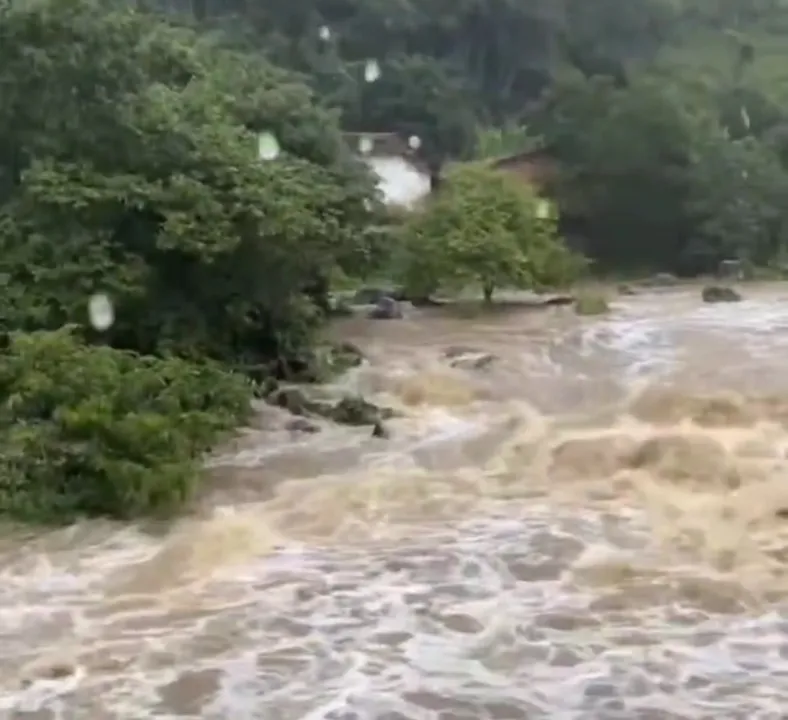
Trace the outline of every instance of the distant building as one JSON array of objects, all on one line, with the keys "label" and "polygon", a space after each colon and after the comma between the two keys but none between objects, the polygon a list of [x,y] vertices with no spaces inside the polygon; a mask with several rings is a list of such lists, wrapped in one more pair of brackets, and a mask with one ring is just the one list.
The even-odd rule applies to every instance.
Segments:
[{"label": "distant building", "polygon": [[430,171],[417,156],[416,151],[410,148],[407,142],[395,133],[346,133],[344,137],[349,146],[374,172],[378,178],[378,186],[386,204],[408,208],[413,207],[430,193]]}]

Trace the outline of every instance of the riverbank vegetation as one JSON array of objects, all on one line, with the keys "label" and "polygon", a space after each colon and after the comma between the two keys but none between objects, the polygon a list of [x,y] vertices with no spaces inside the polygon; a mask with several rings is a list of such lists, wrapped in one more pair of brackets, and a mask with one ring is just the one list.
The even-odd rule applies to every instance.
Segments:
[{"label": "riverbank vegetation", "polygon": [[582,264],[558,237],[556,216],[549,202],[539,197],[530,186],[513,177],[480,164],[463,164],[448,174],[441,190],[422,211],[412,213],[402,228],[403,265],[400,269],[407,294],[411,296],[428,296],[438,288],[455,287],[463,289],[474,285],[480,289],[486,303],[491,303],[496,288],[507,287],[537,289],[548,286],[553,287],[571,282],[579,274]]},{"label": "riverbank vegetation", "polygon": [[[730,258],[758,267],[780,265],[788,247],[788,44],[788,2],[765,0],[744,4],[714,0],[543,0],[378,2],[359,0],[247,3],[230,0],[12,2],[0,8],[0,328],[6,341],[0,360],[2,455],[0,514],[66,518],[82,513],[128,516],[175,507],[188,498],[200,456],[245,417],[250,396],[278,379],[319,380],[327,353],[315,350],[335,278],[349,282],[374,275],[401,278],[424,294],[441,284],[474,281],[490,298],[499,285],[555,286],[571,279],[587,261],[595,272],[704,273]],[[385,211],[370,173],[341,133],[398,132],[428,170],[438,191],[413,215]],[[556,163],[558,174],[537,191],[552,199],[547,217],[535,189],[497,173],[482,160],[538,148]],[[115,320],[108,327],[90,325],[87,304],[96,293],[110,297]]]}]

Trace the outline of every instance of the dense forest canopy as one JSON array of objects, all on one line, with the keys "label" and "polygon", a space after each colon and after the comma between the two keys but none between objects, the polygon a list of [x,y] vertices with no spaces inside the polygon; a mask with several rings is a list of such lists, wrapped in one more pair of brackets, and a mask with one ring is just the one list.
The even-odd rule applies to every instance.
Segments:
[{"label": "dense forest canopy", "polygon": [[[592,3],[579,0],[306,0],[259,3],[247,0],[158,0],[157,8],[219,32],[226,40],[301,74],[322,103],[339,110],[343,129],[355,131],[397,131],[421,136],[423,158],[439,170],[448,160],[472,158],[479,150],[479,135],[490,128],[528,128],[560,159],[565,172],[556,191],[566,210],[564,224],[584,251],[601,265],[613,269],[659,269],[690,273],[706,271],[724,257],[733,256],[761,265],[773,262],[785,244],[782,204],[788,155],[788,45],[788,2],[784,0],[602,0]],[[364,82],[363,66],[371,57],[381,65],[380,82]]]}]

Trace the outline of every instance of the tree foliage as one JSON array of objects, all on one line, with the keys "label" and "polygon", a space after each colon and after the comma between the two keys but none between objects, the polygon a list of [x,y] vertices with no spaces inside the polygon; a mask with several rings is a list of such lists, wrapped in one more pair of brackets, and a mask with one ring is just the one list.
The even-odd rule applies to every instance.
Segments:
[{"label": "tree foliage", "polygon": [[[580,247],[600,265],[618,269],[651,268],[691,273],[708,270],[729,253],[763,262],[765,254],[785,244],[774,215],[779,209],[778,198],[788,158],[788,68],[785,36],[788,31],[788,7],[783,0],[758,0],[746,3],[724,0],[604,0],[594,3],[577,0],[463,0],[449,4],[444,0],[383,2],[376,0],[306,0],[296,5],[278,0],[248,11],[220,0],[208,0],[208,16],[225,19],[234,13],[247,19],[249,45],[304,73],[319,94],[340,110],[345,125],[361,131],[394,131],[424,135],[423,159],[438,165],[469,156],[472,123],[487,129],[489,135],[526,124],[564,164],[559,199],[563,228],[582,239]],[[772,190],[753,180],[743,192],[761,209],[748,215],[758,228],[745,232],[729,219],[712,230],[705,213],[734,187],[721,176],[705,200],[699,162],[730,166],[735,158],[746,164],[773,151],[780,157],[779,167],[730,170],[738,177],[772,176]],[[379,82],[365,83],[362,65],[373,57],[384,71]],[[745,142],[729,148],[719,132],[727,132],[732,143]],[[320,29],[329,28],[330,40],[324,40]]]},{"label": "tree foliage", "polygon": [[[334,114],[315,103],[311,90],[288,71],[147,14],[93,0],[5,4],[0,11],[0,277],[3,289],[0,331],[14,333],[10,348],[0,355],[1,513],[67,518],[79,513],[125,516],[173,508],[189,496],[201,454],[246,414],[251,396],[249,386],[205,361],[281,370],[308,353],[321,315],[307,291],[336,266],[353,273],[367,261],[365,226],[374,192],[370,177],[343,147]],[[113,326],[100,334],[87,323],[88,299],[98,292],[109,295],[116,311]],[[257,148],[260,132],[272,133],[281,148],[278,157],[260,161]],[[73,335],[58,329],[73,324]]]},{"label": "tree foliage", "polygon": [[555,219],[541,211],[548,205],[526,185],[511,176],[482,164],[472,164],[457,168],[448,177],[445,185],[423,210],[414,214],[405,228],[405,238],[410,247],[404,266],[405,284],[419,290],[431,289],[441,284],[460,285],[476,284],[481,287],[487,300],[491,300],[495,289],[502,286],[537,287],[565,282],[575,268],[571,255],[557,238]]},{"label": "tree foliage", "polygon": [[[93,291],[109,292],[117,307],[117,322],[104,340],[118,346],[153,354],[162,351],[234,361],[268,361],[306,344],[313,315],[302,293],[310,279],[335,263],[351,266],[365,256],[359,240],[372,187],[359,168],[346,159],[332,115],[314,104],[309,91],[293,77],[261,60],[214,46],[185,29],[172,27],[130,10],[111,10],[90,0],[61,3],[12,4],[0,21],[0,76],[5,90],[0,115],[0,160],[6,175],[0,206],[0,272],[6,281],[5,326],[12,329],[49,329],[84,320],[85,301]],[[255,137],[261,130],[275,134],[283,152],[274,161],[259,162]]]},{"label": "tree foliage", "polygon": [[249,391],[245,381],[211,365],[189,363],[175,359],[157,359],[102,347],[86,347],[67,328],[59,331],[12,335],[0,358],[0,395],[5,400],[0,407],[0,513],[35,520],[70,519],[83,514],[128,518],[153,512],[166,513],[176,509],[192,495],[203,453],[247,416]]}]

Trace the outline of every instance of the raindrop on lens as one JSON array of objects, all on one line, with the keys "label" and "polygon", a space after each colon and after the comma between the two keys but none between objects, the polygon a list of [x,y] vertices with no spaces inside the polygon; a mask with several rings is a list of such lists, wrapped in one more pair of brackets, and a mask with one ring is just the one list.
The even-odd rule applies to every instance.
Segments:
[{"label": "raindrop on lens", "polygon": [[319,31],[319,36],[321,40],[326,41],[330,40],[331,36],[331,32],[328,26],[322,26]]},{"label": "raindrop on lens", "polygon": [[368,60],[365,66],[364,73],[364,77],[367,82],[371,83],[376,81],[380,77],[381,73],[380,67],[377,61],[373,59],[374,60]]},{"label": "raindrop on lens", "polygon": [[95,294],[90,298],[88,309],[90,322],[94,329],[101,331],[105,331],[109,329],[114,322],[114,310],[111,302],[108,296],[104,294]]},{"label": "raindrop on lens", "polygon": [[279,144],[275,136],[269,132],[263,132],[258,137],[258,156],[260,160],[267,161],[273,160],[277,158],[280,152]]},{"label": "raindrop on lens", "polygon": [[358,145],[360,153],[364,155],[369,155],[373,150],[373,139],[367,136],[362,136],[359,140],[359,145]]},{"label": "raindrop on lens", "polygon": [[413,150],[418,150],[421,146],[421,140],[418,136],[414,135],[409,138],[408,143],[409,147]]}]

